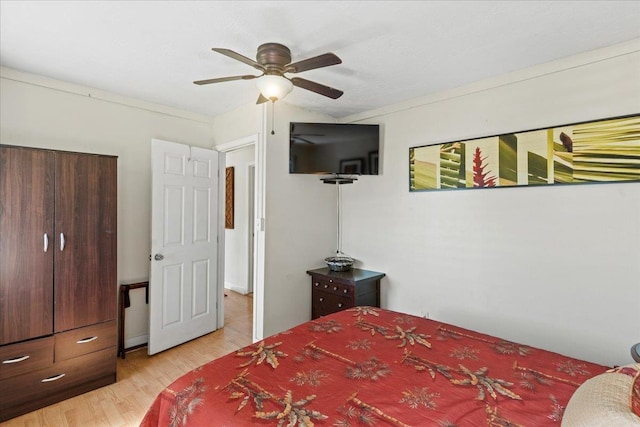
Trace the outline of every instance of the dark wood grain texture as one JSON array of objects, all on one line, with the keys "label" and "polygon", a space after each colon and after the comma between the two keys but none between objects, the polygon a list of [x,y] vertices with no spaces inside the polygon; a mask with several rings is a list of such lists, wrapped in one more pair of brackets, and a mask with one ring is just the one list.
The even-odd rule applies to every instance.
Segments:
[{"label": "dark wood grain texture", "polygon": [[55,334],[55,361],[57,363],[63,360],[69,359],[100,350],[110,347],[115,347],[117,343],[117,334],[116,321],[114,320]]},{"label": "dark wood grain texture", "polygon": [[[56,211],[55,304],[55,333],[110,320],[116,319],[117,259],[117,162],[117,158],[70,153],[56,153],[56,188],[55,207]],[[61,240],[62,233],[65,241],[64,249],[60,250]]]},{"label": "dark wood grain texture", "polygon": [[[54,180],[53,155],[49,151],[0,146],[0,345],[51,334],[53,330],[53,247]],[[44,234],[48,235],[49,247],[46,253],[44,250]]]},{"label": "dark wood grain texture", "polygon": [[354,268],[348,271],[340,272],[331,271],[328,267],[306,271],[312,277],[312,319],[313,319],[356,306],[369,306],[380,307],[380,281],[386,274],[373,271],[363,270]]},{"label": "dark wood grain texture", "polygon": [[[72,359],[53,364],[46,368],[32,371],[26,374],[10,378],[3,381],[4,390],[11,390],[11,393],[0,393],[0,421],[8,419],[21,414],[90,390],[97,387],[115,382],[116,376],[116,346]],[[96,380],[100,385],[93,384]]]},{"label": "dark wood grain texture", "polygon": [[[117,158],[24,147],[0,146],[0,362],[0,389],[11,393],[0,393],[0,422],[13,417],[113,382],[116,378],[116,294]],[[48,249],[45,244],[45,233],[48,237]]]},{"label": "dark wood grain texture", "polygon": [[50,366],[54,361],[54,336],[47,336],[47,337],[21,342],[0,347],[0,379],[8,378]]}]

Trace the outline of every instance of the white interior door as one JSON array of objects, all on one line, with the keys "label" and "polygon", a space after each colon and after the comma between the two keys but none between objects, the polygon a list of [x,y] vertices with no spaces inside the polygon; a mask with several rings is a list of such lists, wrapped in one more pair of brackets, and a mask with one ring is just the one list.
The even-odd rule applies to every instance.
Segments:
[{"label": "white interior door", "polygon": [[152,143],[152,204],[151,261],[149,291],[149,311],[150,315],[148,353],[154,354],[216,330],[219,298],[218,283],[224,263],[219,236],[220,207],[219,164],[221,154],[210,150],[154,139]]}]

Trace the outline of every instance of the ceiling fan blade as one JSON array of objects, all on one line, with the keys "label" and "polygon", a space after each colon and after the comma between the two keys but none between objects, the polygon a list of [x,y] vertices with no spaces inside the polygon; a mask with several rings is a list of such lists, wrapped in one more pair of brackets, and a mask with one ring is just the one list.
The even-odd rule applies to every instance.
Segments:
[{"label": "ceiling fan blade", "polygon": [[260,76],[248,75],[244,75],[240,76],[235,76],[218,78],[210,79],[195,81],[192,83],[199,85],[204,85],[208,84],[224,82],[238,80],[248,80],[253,79],[258,77]]},{"label": "ceiling fan blade", "polygon": [[290,79],[292,83],[296,86],[325,96],[334,99],[336,99],[343,95],[343,91],[308,80],[301,78],[295,77]]},{"label": "ceiling fan blade", "polygon": [[266,68],[257,62],[238,53],[228,49],[220,48],[212,48],[212,50],[219,53],[244,63],[264,72]]},{"label": "ceiling fan blade", "polygon": [[265,97],[260,93],[260,94],[256,103],[257,104],[261,104],[266,102],[270,100],[269,99]]},{"label": "ceiling fan blade", "polygon": [[297,73],[314,69],[340,64],[342,63],[341,59],[332,53],[328,53],[311,58],[293,63],[286,66],[284,72]]}]

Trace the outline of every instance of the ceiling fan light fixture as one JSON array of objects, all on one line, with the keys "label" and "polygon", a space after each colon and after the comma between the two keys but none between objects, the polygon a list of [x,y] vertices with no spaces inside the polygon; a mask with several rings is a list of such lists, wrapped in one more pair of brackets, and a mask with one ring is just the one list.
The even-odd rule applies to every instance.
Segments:
[{"label": "ceiling fan light fixture", "polygon": [[256,85],[263,96],[268,99],[274,102],[278,100],[281,100],[287,96],[293,89],[293,83],[286,78],[278,75],[264,75],[257,79],[256,80]]}]

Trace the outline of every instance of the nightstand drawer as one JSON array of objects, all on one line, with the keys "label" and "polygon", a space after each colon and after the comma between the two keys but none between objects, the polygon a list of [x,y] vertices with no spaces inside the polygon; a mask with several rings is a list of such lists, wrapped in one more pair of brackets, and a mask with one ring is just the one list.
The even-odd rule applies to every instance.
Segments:
[{"label": "nightstand drawer", "polygon": [[314,277],[312,283],[313,281],[313,291],[318,290],[340,296],[343,296],[351,298],[354,292],[354,286],[352,285],[342,283],[332,279],[325,279]]},{"label": "nightstand drawer", "polygon": [[342,296],[319,290],[313,289],[312,294],[312,308],[318,313],[324,313],[326,314],[340,311],[353,306],[351,298]]},{"label": "nightstand drawer", "polygon": [[60,333],[56,335],[55,344],[55,360],[57,362],[93,352],[109,347],[116,346],[117,342],[117,335],[116,322],[115,321],[106,322]]},{"label": "nightstand drawer", "polygon": [[312,298],[312,319],[357,306],[371,306],[380,307],[380,280],[386,274],[377,272],[352,268],[348,271],[331,271],[328,267],[306,271],[311,276]]},{"label": "nightstand drawer", "polygon": [[53,365],[54,355],[54,340],[53,336],[37,339],[19,343],[0,347],[0,379],[4,379]]}]

